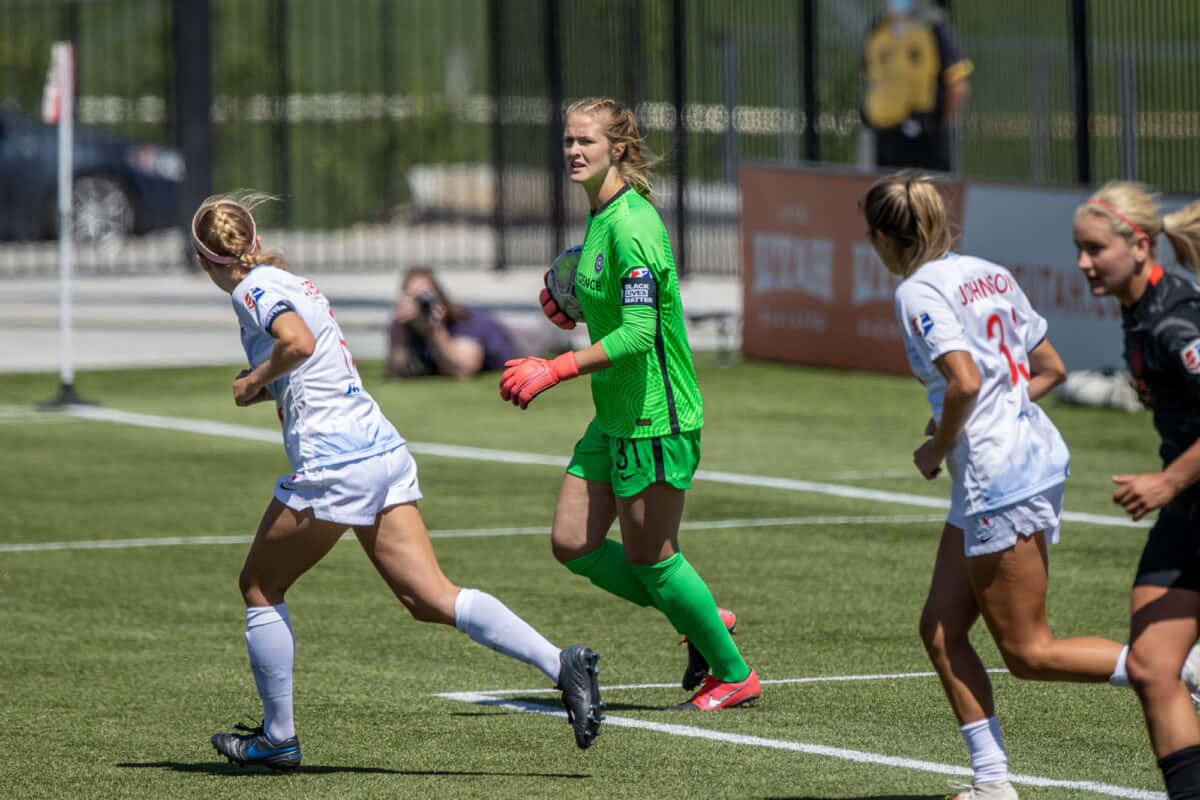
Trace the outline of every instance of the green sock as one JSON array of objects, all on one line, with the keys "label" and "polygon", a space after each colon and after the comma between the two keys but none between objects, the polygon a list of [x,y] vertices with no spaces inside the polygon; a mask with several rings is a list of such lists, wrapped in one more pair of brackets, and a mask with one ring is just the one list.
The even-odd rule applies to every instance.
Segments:
[{"label": "green sock", "polygon": [[632,569],[644,583],[655,606],[665,614],[679,633],[686,636],[706,659],[714,676],[724,682],[741,682],[751,673],[722,621],[711,593],[701,577],[679,552],[667,559],[653,566],[633,566]]},{"label": "green sock", "polygon": [[592,552],[563,563],[572,572],[588,578],[593,584],[606,591],[638,605],[646,607],[654,606],[654,600],[627,560],[623,547],[619,542],[606,538],[602,545]]}]

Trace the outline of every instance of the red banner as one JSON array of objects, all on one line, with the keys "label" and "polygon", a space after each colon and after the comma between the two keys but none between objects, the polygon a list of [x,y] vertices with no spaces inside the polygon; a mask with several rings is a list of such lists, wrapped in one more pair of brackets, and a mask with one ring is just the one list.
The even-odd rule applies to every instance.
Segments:
[{"label": "red banner", "polygon": [[[793,363],[908,374],[907,366],[891,296],[898,281],[886,270],[866,238],[866,225],[857,205],[877,176],[775,168],[743,167],[740,172],[742,205],[741,232],[743,275],[743,354],[748,357]],[[963,185],[944,181],[938,184],[946,200],[952,231],[962,218]]]}]

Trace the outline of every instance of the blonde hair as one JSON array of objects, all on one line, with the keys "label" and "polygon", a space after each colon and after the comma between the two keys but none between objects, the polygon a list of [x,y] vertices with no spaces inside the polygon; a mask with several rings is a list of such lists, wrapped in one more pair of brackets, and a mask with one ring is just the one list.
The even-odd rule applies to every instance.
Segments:
[{"label": "blonde hair", "polygon": [[1074,218],[1089,214],[1107,219],[1115,233],[1133,245],[1142,234],[1147,237],[1153,254],[1159,234],[1165,234],[1171,246],[1177,262],[1200,273],[1200,201],[1194,201],[1183,208],[1163,216],[1157,206],[1157,196],[1147,188],[1133,182],[1113,181],[1105,184],[1084,204],[1077,208]]},{"label": "blonde hair", "polygon": [[650,152],[639,130],[635,116],[630,109],[613,99],[595,97],[578,100],[567,107],[565,117],[575,114],[586,114],[600,120],[603,133],[609,141],[611,146],[624,145],[624,150],[615,163],[621,178],[643,197],[649,200],[652,190],[650,171],[659,159]]},{"label": "blonde hair", "polygon": [[860,203],[860,208],[870,228],[875,231],[881,231],[901,244],[902,274],[906,276],[923,264],[940,258],[950,251],[953,240],[948,224],[944,202],[931,176],[899,174],[878,179],[869,189]]},{"label": "blonde hair", "polygon": [[288,264],[280,251],[257,248],[255,238],[257,229],[251,210],[264,202],[280,200],[271,194],[246,190],[240,190],[229,194],[212,196],[202,202],[194,218],[193,234],[201,245],[219,256],[237,260],[233,262],[247,271],[266,263],[286,270]]}]

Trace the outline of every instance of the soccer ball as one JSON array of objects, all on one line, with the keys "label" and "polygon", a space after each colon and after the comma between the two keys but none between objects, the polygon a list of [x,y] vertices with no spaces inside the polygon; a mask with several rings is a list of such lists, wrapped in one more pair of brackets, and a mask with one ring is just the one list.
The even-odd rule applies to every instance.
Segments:
[{"label": "soccer ball", "polygon": [[575,321],[583,321],[583,315],[579,302],[575,295],[574,288],[575,275],[583,246],[574,246],[562,252],[553,262],[545,275],[545,284],[550,295],[563,313],[569,318]]}]

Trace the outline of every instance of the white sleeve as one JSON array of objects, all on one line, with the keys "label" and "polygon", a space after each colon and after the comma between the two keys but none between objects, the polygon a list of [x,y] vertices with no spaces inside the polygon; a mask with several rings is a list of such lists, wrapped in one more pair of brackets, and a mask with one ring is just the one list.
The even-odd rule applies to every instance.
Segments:
[{"label": "white sleeve", "polygon": [[935,287],[923,282],[907,281],[898,288],[896,294],[896,308],[907,339],[926,354],[930,362],[949,352],[957,350],[970,352],[965,331],[946,298]]}]

